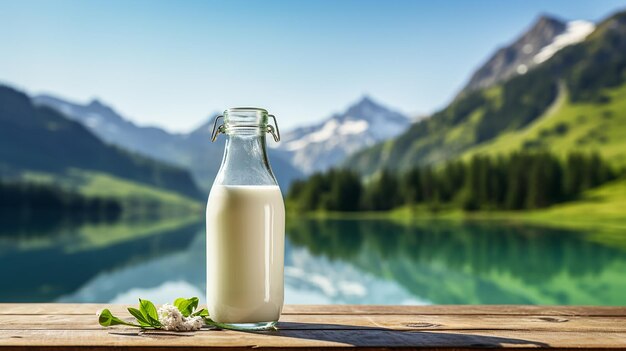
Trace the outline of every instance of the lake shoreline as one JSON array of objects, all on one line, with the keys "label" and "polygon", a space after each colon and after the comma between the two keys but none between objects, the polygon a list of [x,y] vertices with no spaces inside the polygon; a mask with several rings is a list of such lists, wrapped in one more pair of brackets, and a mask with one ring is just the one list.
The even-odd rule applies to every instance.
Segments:
[{"label": "lake shoreline", "polygon": [[503,222],[513,224],[532,224],[550,227],[568,229],[583,229],[622,230],[626,235],[626,218],[574,218],[565,216],[561,217],[553,215],[545,211],[488,211],[466,212],[459,210],[448,210],[437,212],[420,211],[411,213],[410,209],[402,208],[389,211],[343,212],[320,211],[303,213],[288,213],[288,218],[294,219],[345,220],[388,220],[400,223],[410,224],[414,222],[445,221],[463,222],[484,221]]},{"label": "lake shoreline", "polygon": [[539,210],[501,211],[496,210],[492,211],[488,210],[469,212],[450,205],[435,210],[427,205],[405,206],[387,211],[363,211],[347,212],[317,211],[302,213],[292,210],[288,210],[288,217],[318,219],[373,220],[391,220],[401,223],[410,223],[416,221],[448,220],[455,221],[492,221],[525,224],[532,224],[556,228],[571,229],[589,229],[622,234],[626,238],[626,179],[618,179],[595,189],[585,192],[581,198],[577,200],[558,204]]}]

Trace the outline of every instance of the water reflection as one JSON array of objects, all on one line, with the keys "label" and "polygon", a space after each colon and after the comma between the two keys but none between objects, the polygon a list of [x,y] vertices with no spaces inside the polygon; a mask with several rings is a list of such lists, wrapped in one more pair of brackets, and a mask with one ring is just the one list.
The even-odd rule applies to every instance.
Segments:
[{"label": "water reflection", "polygon": [[[94,277],[103,272],[128,268],[140,262],[150,261],[169,252],[184,250],[200,228],[202,224],[181,220],[166,220],[158,222],[122,222],[111,224],[90,224],[60,228],[55,225],[35,233],[31,228],[23,230],[21,235],[4,235],[0,237],[0,281],[6,282],[0,290],[0,301],[15,302],[36,302],[53,301],[64,295],[74,292]],[[108,289],[116,289],[116,282]]]},{"label": "water reflection", "polygon": [[[199,230],[185,249],[119,269],[103,272],[91,279],[74,293],[60,297],[59,302],[77,302],[106,301],[118,303],[135,303],[139,297],[146,298],[159,303],[170,302],[181,296],[198,296],[203,303],[205,292],[205,247],[204,232]],[[395,300],[397,304],[407,303],[414,304],[421,302],[396,283],[383,280],[343,262],[332,262],[325,258],[312,255],[304,248],[294,248],[287,239],[285,258],[285,277],[286,303],[315,303],[319,304],[338,303],[388,303]]]},{"label": "water reflection", "polygon": [[205,268],[205,248],[204,233],[201,228],[200,222],[182,232],[172,235],[172,240],[181,245],[177,250],[172,246],[173,242],[167,242],[169,252],[159,250],[158,245],[152,246],[158,254],[149,259],[137,261],[130,265],[101,272],[93,277],[79,289],[71,294],[60,297],[57,301],[64,302],[72,302],[107,301],[117,303],[135,303],[139,297],[150,299],[155,302],[164,303],[171,303],[175,298],[183,296],[204,296]]},{"label": "water reflection", "polygon": [[543,304],[623,304],[626,300],[626,276],[620,273],[626,268],[626,252],[620,249],[591,242],[587,234],[568,230],[533,227],[490,222],[457,222],[443,221],[421,222],[405,225],[381,221],[302,220],[289,225],[289,237],[293,244],[306,247],[314,254],[350,263],[362,270],[401,284],[415,295],[434,303],[520,303]]},{"label": "water reflection", "polygon": [[[626,304],[626,277],[622,273],[626,268],[626,251],[611,243],[595,243],[590,233],[497,223],[434,221],[408,225],[379,220],[361,221],[335,220],[293,220],[288,223],[285,261],[286,303],[352,303],[375,304],[470,303],[587,304]],[[184,219],[170,219],[61,226],[57,223],[49,228],[27,228],[11,233],[6,230],[0,234],[0,279],[5,283],[0,290],[0,301],[124,302],[133,304],[139,296],[159,302],[168,302],[179,296],[205,296],[205,247],[203,223]]]}]

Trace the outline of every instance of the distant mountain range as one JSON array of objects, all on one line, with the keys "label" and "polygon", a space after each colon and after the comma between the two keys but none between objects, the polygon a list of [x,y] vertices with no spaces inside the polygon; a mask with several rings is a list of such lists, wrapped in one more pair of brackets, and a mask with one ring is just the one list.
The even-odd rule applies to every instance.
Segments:
[{"label": "distant mountain range", "polygon": [[378,142],[395,136],[406,130],[410,124],[410,119],[402,114],[387,108],[367,97],[363,97],[360,101],[347,108],[344,112],[335,114],[320,123],[311,126],[301,127],[284,134],[282,140],[277,148],[282,151],[295,167],[308,174],[317,171],[323,171],[340,163],[349,155],[365,147],[370,146]]},{"label": "distant mountain range", "polygon": [[[215,143],[211,143],[210,133],[215,116],[208,118],[206,122],[192,132],[184,134],[173,134],[159,128],[137,126],[108,106],[96,100],[84,105],[72,102],[56,97],[48,95],[34,96],[35,103],[42,106],[48,106],[81,123],[101,138],[107,142],[148,156],[152,158],[170,163],[190,170],[195,180],[207,194],[219,169],[224,151],[224,137],[220,137]],[[291,181],[303,175],[276,152],[270,150],[270,161],[274,172],[281,187],[286,191]]]},{"label": "distant mountain range", "polygon": [[[39,95],[32,98],[33,102],[37,105],[53,108],[65,116],[82,124],[107,143],[121,146],[129,150],[147,155],[154,156],[153,154],[172,153],[181,135],[170,134],[161,129],[153,127],[141,127],[136,125],[123,117],[110,107],[98,100],[94,100],[84,105],[74,103],[49,95]],[[154,157],[158,159],[164,159],[161,157]]]},{"label": "distant mountain range", "polygon": [[[591,33],[586,33],[595,26],[575,22],[566,25],[554,19],[542,18],[526,33],[509,47],[501,49],[473,76],[465,90],[445,108],[426,119],[416,123],[397,137],[360,151],[349,157],[343,165],[366,175],[385,169],[405,170],[414,166],[435,164],[454,159],[470,157],[477,154],[495,154],[526,150],[549,151],[562,154],[573,151],[597,151],[616,165],[626,165],[626,12],[620,12],[601,22]],[[578,32],[573,40],[570,31]]]},{"label": "distant mountain range", "polygon": [[[315,171],[325,170],[342,162],[348,155],[365,147],[397,135],[405,130],[410,124],[409,118],[399,113],[382,106],[368,97],[364,97],[345,111],[334,115],[319,124],[295,129],[282,135],[282,141],[276,146],[271,139],[268,143],[272,168],[282,188],[286,190],[293,180]],[[219,168],[224,148],[224,138],[220,138],[214,143],[210,143],[210,134],[215,116],[208,118],[206,122],[192,132],[183,134],[173,134],[159,128],[137,126],[111,108],[96,99],[85,105],[71,102],[51,95],[38,95],[32,99],[37,105],[50,107],[81,123],[105,141],[132,151],[191,170],[195,180],[207,192]]]},{"label": "distant mountain range", "polygon": [[190,176],[185,170],[125,151],[119,148],[106,144],[79,123],[70,120],[54,109],[35,105],[26,94],[5,86],[0,86],[0,175],[14,177],[28,171],[64,176],[68,176],[68,170],[75,169],[106,173],[116,177],[176,192],[197,199],[201,194]]}]

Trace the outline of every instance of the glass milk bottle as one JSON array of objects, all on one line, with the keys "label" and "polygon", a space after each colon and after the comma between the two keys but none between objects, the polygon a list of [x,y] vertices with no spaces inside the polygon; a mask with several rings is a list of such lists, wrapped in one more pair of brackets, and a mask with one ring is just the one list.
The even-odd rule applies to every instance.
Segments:
[{"label": "glass milk bottle", "polygon": [[[278,320],[283,306],[284,284],[283,280],[285,211],[282,195],[270,166],[266,150],[266,134],[270,132],[277,142],[280,137],[275,117],[262,108],[231,108],[216,118],[212,136],[212,142],[223,132],[227,137],[222,163],[209,195],[206,212],[207,269],[207,305],[210,318],[216,322],[228,324],[238,328],[253,329],[271,328]],[[219,119],[223,119],[223,124],[218,126]],[[271,117],[275,125],[268,124]]]}]

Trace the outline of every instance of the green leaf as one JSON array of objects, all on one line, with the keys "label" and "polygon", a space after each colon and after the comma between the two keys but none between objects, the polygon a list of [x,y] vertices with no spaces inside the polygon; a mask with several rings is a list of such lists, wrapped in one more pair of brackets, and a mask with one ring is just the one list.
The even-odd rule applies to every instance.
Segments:
[{"label": "green leaf", "polygon": [[193,297],[187,300],[188,304],[187,310],[188,314],[187,316],[191,315],[197,308],[198,306],[199,300],[197,297]]},{"label": "green leaf", "polygon": [[177,298],[174,302],[174,306],[177,307],[180,312],[185,316],[185,312],[186,314],[188,303],[189,305],[188,299],[184,298]]},{"label": "green leaf", "polygon": [[185,301],[183,301],[177,304],[175,304],[175,308],[176,306],[180,312],[181,312],[184,317],[187,310],[187,302],[185,298]]},{"label": "green leaf", "polygon": [[140,306],[140,310],[145,319],[149,322],[152,327],[159,328],[162,324],[159,322],[157,310],[152,301],[139,299]]},{"label": "green leaf", "polygon": [[197,297],[193,297],[187,300],[190,301],[190,305],[189,306],[191,307],[191,311],[193,311],[198,307],[199,299]]},{"label": "green leaf", "polygon": [[176,306],[184,317],[189,317],[197,307],[199,301],[197,297],[193,297],[189,299],[181,298],[179,298],[174,301],[174,306]]},{"label": "green leaf", "polygon": [[207,309],[202,309],[192,314],[192,316],[209,317],[209,314]]},{"label": "green leaf", "polygon": [[187,302],[187,299],[185,298],[177,298],[174,302],[174,306],[176,306],[182,313],[181,307],[180,307],[182,304]]},{"label": "green leaf", "polygon": [[151,326],[151,324],[143,315],[138,309],[134,308],[130,307],[132,308],[128,308],[129,313],[134,316],[142,327],[146,327]]},{"label": "green leaf", "polygon": [[142,326],[136,324],[130,323],[120,319],[120,318],[113,316],[109,309],[105,309],[100,312],[100,314],[98,320],[100,325],[106,327],[112,326],[115,325],[124,325],[137,327],[141,327]]}]

